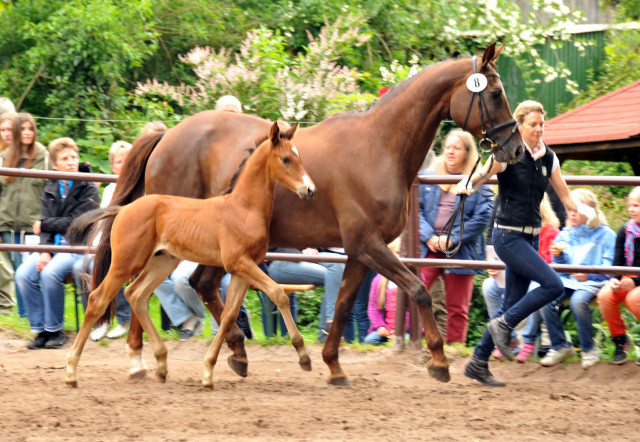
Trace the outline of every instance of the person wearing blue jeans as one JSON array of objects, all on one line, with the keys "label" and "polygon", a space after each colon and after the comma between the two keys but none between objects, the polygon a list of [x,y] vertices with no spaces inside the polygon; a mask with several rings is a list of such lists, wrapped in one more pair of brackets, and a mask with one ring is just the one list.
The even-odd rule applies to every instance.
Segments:
[{"label": "person wearing blue jeans", "polygon": [[[38,272],[37,268],[40,262],[40,253],[31,253],[24,261],[15,274],[17,284],[23,294],[31,332],[39,334],[46,331],[50,335],[58,335],[63,332],[64,322],[64,310],[65,292],[64,281],[72,272],[75,263],[83,259],[83,254],[56,253],[46,265]],[[45,348],[57,348],[50,345]]]},{"label": "person wearing blue jeans", "polygon": [[[29,349],[60,348],[67,340],[64,330],[64,304],[65,290],[63,281],[71,274],[77,260],[83,259],[83,255],[64,253],[51,254],[46,252],[32,254],[15,272],[16,283],[20,289],[24,299],[31,330],[38,335],[26,345]],[[40,235],[40,243],[44,245],[66,245],[64,235],[72,221],[82,214],[99,206],[99,194],[96,186],[88,181],[50,180],[46,185],[42,193],[40,213],[41,219],[33,223],[33,232]],[[78,172],[79,164],[77,144],[70,138],[60,138],[50,142],[49,149],[53,166],[56,170],[64,172]]]},{"label": "person wearing blue jeans", "polygon": [[[115,314],[118,324],[115,328],[109,331],[110,324],[107,322],[96,326],[90,335],[91,340],[98,341],[104,337],[115,339],[120,337],[128,332],[131,315],[131,308],[124,294],[124,289],[122,286],[116,297],[116,310]],[[74,276],[76,287],[81,293],[83,308],[86,311],[88,299],[91,289],[91,285],[90,276],[93,268],[94,260],[94,255],[86,255],[82,258],[75,261],[72,272]]]},{"label": "person wearing blue jeans", "polygon": [[[490,387],[505,387],[505,383],[493,377],[488,368],[488,361],[495,345],[507,359],[512,360],[513,354],[510,346],[512,329],[530,314],[560,296],[564,288],[559,276],[544,260],[537,251],[542,219],[540,205],[549,182],[568,211],[579,208],[571,196],[560,170],[559,161],[554,152],[542,142],[545,112],[541,104],[534,101],[525,101],[515,108],[514,115],[525,149],[521,158],[513,164],[499,163],[493,157],[470,178],[465,177],[457,186],[459,193],[471,193],[493,175],[497,175],[499,189],[496,201],[497,206],[492,242],[498,257],[506,264],[505,279],[506,295],[498,312],[499,316],[489,321],[486,329],[464,371],[464,375]],[[541,286],[527,293],[531,281],[537,281]]]},{"label": "person wearing blue jeans", "polygon": [[[565,299],[570,299],[570,307],[577,321],[582,357],[582,368],[587,369],[599,361],[600,351],[593,341],[592,318],[590,302],[596,299],[598,291],[607,282],[607,275],[599,274],[574,273],[560,275],[565,289],[561,296],[545,306],[542,310],[542,316],[547,326],[552,348],[541,361],[542,366],[553,366],[574,354],[573,345],[567,341],[557,308]],[[559,232],[549,250],[556,264],[611,266],[614,258],[616,233],[606,225],[604,215],[599,211],[596,195],[585,189],[575,189],[571,194],[574,199],[590,207],[598,215],[591,220],[575,211],[568,210],[568,219],[570,226]]]},{"label": "person wearing blue jeans", "polygon": [[[324,343],[335,314],[335,305],[339,292],[345,264],[328,262],[306,262],[272,261],[268,266],[267,270],[269,275],[275,282],[283,284],[311,284],[325,287],[325,294],[322,300],[319,313],[318,340]],[[270,251],[282,253],[301,253],[309,255],[320,255],[335,256],[335,252],[320,252],[315,249],[305,249],[301,252],[297,249],[280,249]]]},{"label": "person wearing blue jeans", "polygon": [[346,342],[350,343],[355,341],[355,332],[358,331],[358,342],[363,343],[368,335],[368,330],[370,326],[370,322],[368,312],[369,295],[372,282],[377,273],[371,270],[370,269],[361,285],[355,300],[352,312],[346,324],[343,335]]},{"label": "person wearing blue jeans", "polygon": [[178,265],[171,275],[156,288],[154,292],[174,327],[180,327],[179,336],[181,340],[185,340],[202,333],[203,325],[203,320],[205,316],[205,309],[204,305],[196,291],[190,286],[188,279],[198,265],[198,263],[183,260]]}]

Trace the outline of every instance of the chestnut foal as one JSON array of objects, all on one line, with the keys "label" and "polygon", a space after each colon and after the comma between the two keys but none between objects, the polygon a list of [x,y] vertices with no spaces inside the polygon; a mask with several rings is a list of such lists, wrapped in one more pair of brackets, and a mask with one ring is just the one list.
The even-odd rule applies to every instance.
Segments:
[{"label": "chestnut foal", "polygon": [[281,133],[278,123],[274,123],[268,136],[249,158],[239,175],[232,191],[228,194],[203,200],[163,195],[147,195],[125,206],[109,208],[97,213],[93,220],[115,217],[111,234],[112,262],[106,278],[90,295],[87,309],[82,326],[68,355],[65,382],[72,387],[77,387],[76,369],[87,338],[92,327],[105,310],[123,284],[139,274],[124,292],[149,338],[157,361],[156,376],[164,382],[167,375],[167,349],[155,328],[148,312],[148,301],[155,288],[170,275],[180,261],[184,259],[226,269],[232,276],[218,334],[209,348],[204,361],[203,387],[213,389],[212,373],[223,341],[238,314],[244,295],[250,285],[264,292],[280,309],[299,357],[299,364],[304,370],[311,371],[311,363],[302,338],[290,313],[288,297],[280,287],[256,265],[265,257],[269,243],[269,227],[272,216],[275,184],[279,181],[303,199],[309,199],[317,190],[303,166],[297,149],[291,141],[299,125]]}]

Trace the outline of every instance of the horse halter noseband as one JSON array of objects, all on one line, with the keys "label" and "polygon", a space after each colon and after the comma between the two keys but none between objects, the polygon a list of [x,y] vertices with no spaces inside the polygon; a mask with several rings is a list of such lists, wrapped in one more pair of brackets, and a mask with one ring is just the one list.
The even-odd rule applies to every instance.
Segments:
[{"label": "horse halter noseband", "polygon": [[[518,127],[518,122],[514,119],[495,125],[492,120],[482,92],[486,89],[486,83],[485,86],[477,91],[471,90],[471,96],[462,129],[465,130],[472,107],[474,98],[477,94],[478,111],[480,118],[481,130],[483,137],[478,143],[478,150],[483,151],[483,146],[487,145],[492,153],[496,149],[503,149],[503,146],[508,143],[515,133]],[[464,230],[464,204],[468,194],[461,194],[459,203],[449,219],[443,229],[447,231],[447,244],[442,252],[449,258],[455,255],[461,247],[461,241]],[[448,249],[448,244],[455,224],[455,220],[458,215],[460,216],[460,240],[455,248],[451,250]],[[512,130],[505,140],[499,144],[494,142],[491,138],[500,130],[508,126],[513,126]],[[467,179],[467,184],[476,170],[482,158],[480,155]],[[476,65],[477,59],[477,55],[473,55],[472,60],[473,74],[478,74]],[[490,74],[482,74],[486,77],[495,77],[500,78],[499,73],[495,72]],[[490,126],[487,132],[484,118],[485,112]],[[478,190],[485,197],[493,196],[493,191],[489,191],[488,194],[483,193]],[[491,161],[490,170],[493,163],[494,157],[491,154]]]}]

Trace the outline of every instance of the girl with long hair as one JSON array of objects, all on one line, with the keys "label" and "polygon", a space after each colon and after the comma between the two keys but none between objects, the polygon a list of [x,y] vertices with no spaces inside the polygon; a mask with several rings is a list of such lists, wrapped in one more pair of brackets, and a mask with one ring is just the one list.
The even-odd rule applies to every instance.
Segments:
[{"label": "girl with long hair", "polygon": [[[0,202],[0,234],[3,243],[16,244],[24,244],[26,235],[33,235],[33,223],[40,219],[40,200],[46,181],[45,179],[7,176],[0,176],[1,197]],[[33,117],[27,113],[18,113],[13,118],[11,140],[7,149],[0,153],[0,163],[1,167],[49,170],[51,166],[46,148],[37,141],[37,126]],[[26,311],[20,290],[16,286],[16,295],[20,317],[26,317]],[[11,252],[9,256],[14,271],[22,264],[21,253]]]}]

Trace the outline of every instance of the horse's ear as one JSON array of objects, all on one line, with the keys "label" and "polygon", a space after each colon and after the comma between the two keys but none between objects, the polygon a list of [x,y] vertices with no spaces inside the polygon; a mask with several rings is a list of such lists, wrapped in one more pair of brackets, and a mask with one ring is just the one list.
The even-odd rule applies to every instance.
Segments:
[{"label": "horse's ear", "polygon": [[271,143],[274,147],[279,144],[280,140],[280,129],[278,124],[276,120],[273,124],[270,131],[270,137]]},{"label": "horse's ear", "polygon": [[295,125],[288,130],[282,134],[282,138],[289,140],[291,140],[295,135],[299,127],[299,123],[296,122]]},{"label": "horse's ear", "polygon": [[[492,44],[488,46],[483,55],[481,67],[485,68],[490,62],[495,61],[494,58],[497,59],[495,45],[495,43],[492,43]],[[498,50],[498,54],[499,56],[499,52]]]}]

